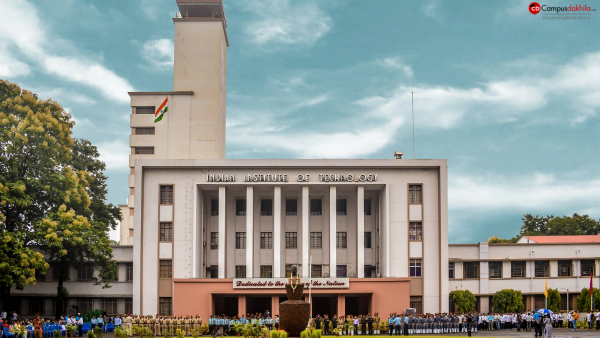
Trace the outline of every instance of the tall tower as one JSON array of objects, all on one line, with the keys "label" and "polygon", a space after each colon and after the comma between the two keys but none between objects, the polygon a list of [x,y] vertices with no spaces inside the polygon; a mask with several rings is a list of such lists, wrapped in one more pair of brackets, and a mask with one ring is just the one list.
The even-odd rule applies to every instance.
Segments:
[{"label": "tall tower", "polygon": [[[130,193],[127,204],[120,206],[124,219],[121,224],[120,242],[124,245],[133,244],[134,204],[135,160],[140,159],[224,159],[226,143],[226,95],[227,53],[228,41],[225,16],[222,0],[176,0],[180,11],[173,20],[175,26],[173,91],[159,92],[130,92],[132,112],[130,118],[131,135],[130,140],[131,153],[129,157],[130,176],[129,183]],[[154,124],[154,114],[166,98],[168,101],[168,111],[160,122]]]}]

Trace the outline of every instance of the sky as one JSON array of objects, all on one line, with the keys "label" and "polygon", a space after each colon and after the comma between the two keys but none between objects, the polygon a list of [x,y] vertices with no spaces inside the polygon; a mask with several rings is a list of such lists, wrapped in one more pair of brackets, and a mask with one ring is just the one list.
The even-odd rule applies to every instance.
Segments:
[{"label": "sky", "polygon": [[[448,159],[449,243],[477,243],[495,235],[509,239],[518,233],[524,214],[557,215],[587,214],[600,219],[600,0],[586,2],[591,14],[568,20],[528,12],[529,1],[499,1],[283,0],[224,0],[229,40],[227,86],[227,158],[366,158],[393,158],[394,151],[404,151],[405,158]],[[44,98],[53,98],[75,117],[73,136],[89,139],[99,150],[107,165],[108,203],[125,204],[128,194],[129,91],[172,91],[174,18],[177,11],[176,0],[0,0],[0,78],[12,81]],[[415,153],[412,149],[411,91],[414,95]],[[548,6],[570,6],[567,0],[539,2]]]}]

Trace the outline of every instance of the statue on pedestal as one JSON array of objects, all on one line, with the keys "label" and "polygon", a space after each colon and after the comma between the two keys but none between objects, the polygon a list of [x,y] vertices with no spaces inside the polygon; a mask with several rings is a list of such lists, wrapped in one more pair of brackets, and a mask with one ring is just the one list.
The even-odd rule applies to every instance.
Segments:
[{"label": "statue on pedestal", "polygon": [[296,264],[292,268],[292,273],[285,286],[288,299],[287,301],[280,303],[279,311],[280,323],[280,328],[284,330],[288,333],[288,337],[298,337],[301,331],[305,330],[310,316],[310,304],[302,300],[304,287],[298,274]]}]

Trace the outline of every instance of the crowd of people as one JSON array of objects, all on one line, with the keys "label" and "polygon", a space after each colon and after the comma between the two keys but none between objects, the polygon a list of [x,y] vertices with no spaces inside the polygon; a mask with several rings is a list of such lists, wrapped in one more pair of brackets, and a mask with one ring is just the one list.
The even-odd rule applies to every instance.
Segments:
[{"label": "crowd of people", "polygon": [[[321,329],[323,335],[394,335],[435,334],[476,332],[486,330],[501,330],[534,331],[535,336],[552,337],[552,328],[569,328],[577,331],[577,322],[586,322],[588,329],[600,330],[600,313],[589,312],[581,314],[571,310],[568,314],[556,313],[543,314],[538,312],[506,313],[460,313],[416,314],[390,314],[387,319],[380,318],[379,313],[355,316],[319,315],[310,318],[307,327],[313,329]],[[133,327],[148,328],[155,336],[174,335],[179,329],[187,336],[191,336],[193,332],[204,333],[234,336],[237,324],[248,324],[271,330],[280,328],[280,320],[278,315],[271,316],[268,310],[263,313],[250,314],[238,316],[212,315],[207,321],[208,328],[202,329],[202,319],[199,315],[191,316],[136,315],[128,314],[113,317],[107,316],[92,317],[89,322],[92,329],[98,327],[105,330],[108,323],[125,330],[129,336],[133,334]],[[83,336],[83,318],[80,314],[62,317],[58,320],[41,320],[38,315],[32,319],[20,319],[15,312],[9,314],[2,312],[0,320],[0,326],[15,334],[15,338],[29,338],[27,328],[34,331],[34,338],[41,338],[42,325],[53,324],[61,326],[64,331],[67,325],[76,326],[75,335]]]}]

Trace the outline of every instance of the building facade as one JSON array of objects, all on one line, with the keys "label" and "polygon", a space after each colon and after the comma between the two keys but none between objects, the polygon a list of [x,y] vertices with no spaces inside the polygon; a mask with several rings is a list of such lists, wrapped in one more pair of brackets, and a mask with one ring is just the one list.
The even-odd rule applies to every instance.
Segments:
[{"label": "building facade", "polygon": [[[485,242],[477,244],[449,244],[449,291],[458,290],[470,290],[477,298],[477,309],[482,312],[492,311],[492,295],[502,289],[512,289],[522,291],[526,311],[544,308],[545,300],[544,292],[547,281],[548,288],[557,289],[561,296],[561,311],[576,309],[576,299],[584,287],[589,288],[591,276],[599,276],[600,264],[600,236],[530,236],[544,238],[528,241],[525,236],[516,244],[492,244]],[[594,278],[594,287],[598,287],[600,278]]]},{"label": "building facade", "polygon": [[[109,316],[133,312],[133,280],[134,276],[133,263],[133,247],[124,245],[113,246],[113,256],[117,263],[118,269],[118,280],[111,281],[109,288],[104,288],[100,285],[94,285],[92,278],[95,274],[93,266],[87,266],[80,270],[70,267],[63,285],[70,294],[60,310],[60,315],[65,315],[68,308],[75,308],[82,314],[87,313],[91,310],[100,309]],[[22,291],[12,288],[10,297],[14,297],[11,309],[1,306],[4,311],[16,311],[20,317],[33,317],[37,314],[47,317],[54,316],[56,312],[56,300],[58,283],[55,270],[51,266],[44,274],[38,273],[36,285],[26,285]]]},{"label": "building facade", "polygon": [[[326,286],[315,286],[313,307],[319,307],[318,313],[349,314],[402,311],[412,305],[425,312],[438,312],[447,307],[447,177],[446,160],[136,160],[135,204],[134,243],[134,266],[134,310],[143,313],[166,313],[172,307],[175,314],[199,313],[204,316],[214,313],[242,314],[276,310],[284,294],[283,284],[293,265],[298,265],[300,276],[306,281],[312,276]],[[281,277],[281,285],[259,285],[271,282]],[[341,287],[326,287],[340,282]]]}]

